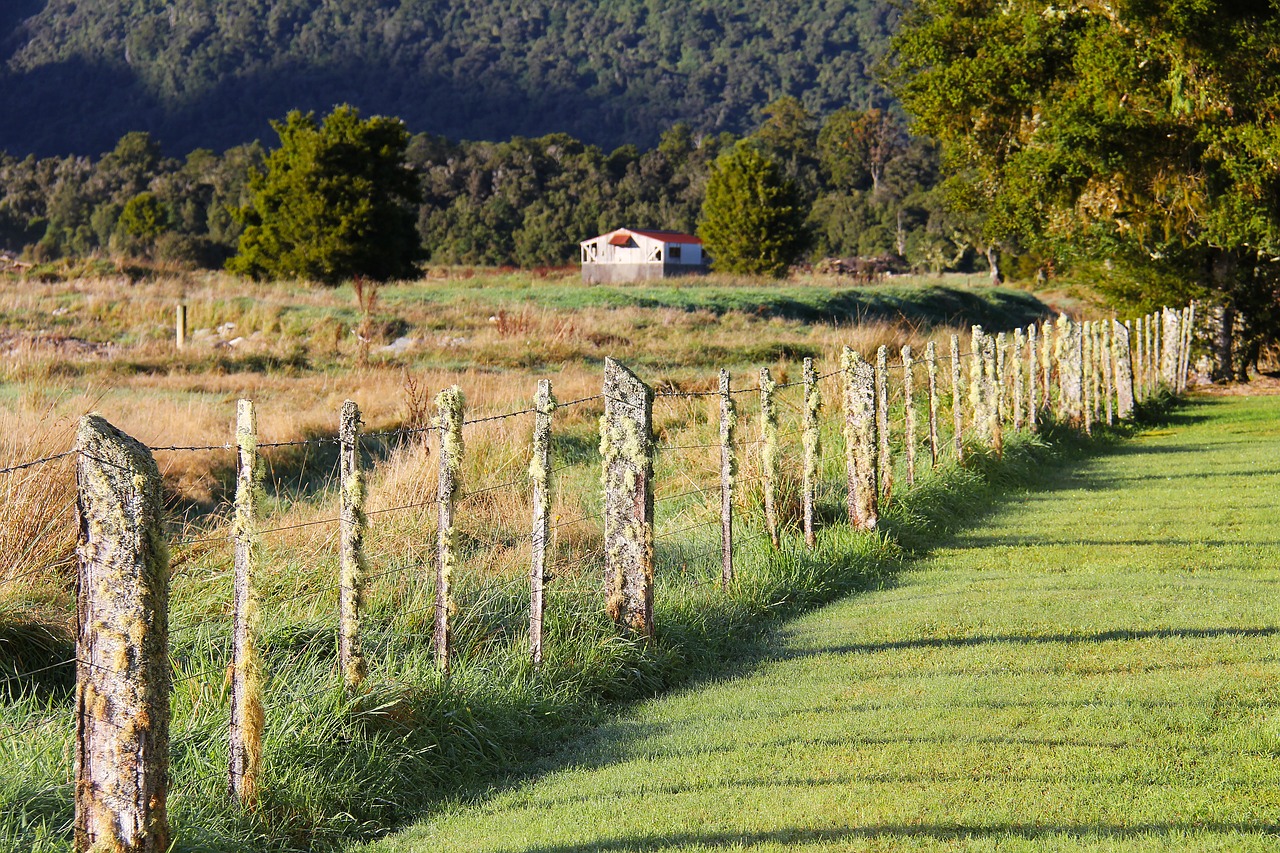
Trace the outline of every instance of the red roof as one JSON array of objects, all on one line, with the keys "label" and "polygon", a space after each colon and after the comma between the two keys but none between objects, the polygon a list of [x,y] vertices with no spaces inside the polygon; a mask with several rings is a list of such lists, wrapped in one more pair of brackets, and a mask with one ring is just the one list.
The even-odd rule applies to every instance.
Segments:
[{"label": "red roof", "polygon": [[697,236],[674,231],[630,229],[623,228],[614,233],[624,232],[643,236],[655,240],[666,243],[701,245],[703,241]]}]

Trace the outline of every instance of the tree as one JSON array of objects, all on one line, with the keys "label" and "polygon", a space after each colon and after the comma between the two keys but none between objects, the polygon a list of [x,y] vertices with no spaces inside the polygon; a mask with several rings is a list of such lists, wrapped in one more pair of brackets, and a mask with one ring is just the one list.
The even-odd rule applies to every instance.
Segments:
[{"label": "tree", "polygon": [[265,172],[255,172],[250,179],[251,202],[238,213],[244,225],[237,255],[228,262],[229,269],[258,278],[278,277],[309,279],[330,284],[359,275],[378,281],[412,275],[421,250],[416,230],[416,213],[412,207],[421,197],[417,177],[406,164],[409,135],[398,119],[377,116],[363,121],[355,108],[343,104],[318,124],[313,113],[290,112],[283,122],[272,122],[282,144],[267,157]]},{"label": "tree", "polygon": [[983,232],[991,242],[1015,243],[1069,261],[1099,255],[1143,281],[1139,288],[1114,288],[1145,307],[1189,295],[1185,286],[1169,288],[1169,281],[1194,281],[1199,294],[1218,303],[1228,328],[1235,313],[1245,315],[1244,359],[1233,357],[1230,334],[1218,356],[1218,373],[1238,373],[1280,329],[1275,261],[1280,258],[1280,141],[1272,118],[1280,111],[1280,9],[1266,0],[1214,0],[1169,4],[1141,0],[1049,6],[1025,0],[926,0],[916,7],[894,44],[895,83],[901,98],[920,128],[940,139],[955,195],[985,214]]},{"label": "tree", "polygon": [[133,197],[124,205],[116,225],[124,236],[127,249],[147,254],[152,250],[158,237],[169,229],[171,221],[171,210],[151,192],[145,191]]},{"label": "tree", "polygon": [[806,241],[804,226],[807,213],[794,182],[784,177],[779,166],[749,143],[740,143],[716,160],[708,180],[699,233],[712,257],[715,269],[739,273],[781,276],[804,249]]}]

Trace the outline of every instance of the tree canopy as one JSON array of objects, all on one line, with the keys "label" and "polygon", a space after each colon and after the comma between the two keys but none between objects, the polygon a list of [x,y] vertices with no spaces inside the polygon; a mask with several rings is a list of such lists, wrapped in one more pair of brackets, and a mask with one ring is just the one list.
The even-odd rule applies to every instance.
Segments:
[{"label": "tree canopy", "polygon": [[716,160],[709,175],[698,233],[712,257],[714,269],[738,273],[781,276],[799,255],[805,244],[804,224],[808,213],[795,182],[784,174],[781,167],[752,144],[740,143]]},{"label": "tree canopy", "polygon": [[1137,0],[1057,6],[1025,0],[922,0],[895,40],[892,59],[897,88],[918,129],[940,140],[954,198],[982,215],[983,236],[1067,262],[1099,254],[1126,273],[1108,278],[1120,295],[1147,305],[1197,294],[1216,300],[1229,317],[1239,310],[1246,318],[1244,361],[1254,357],[1261,341],[1277,332],[1277,278],[1272,261],[1280,254],[1280,10],[1271,2],[1210,0],[1171,3]]},{"label": "tree canopy", "polygon": [[421,198],[417,179],[405,160],[410,137],[399,119],[376,117],[362,120],[354,107],[339,106],[320,123],[313,114],[293,111],[283,121],[274,123],[281,146],[268,154],[265,171],[254,173],[250,180],[251,202],[238,213],[245,226],[240,238],[238,254],[227,264],[231,270],[259,277],[310,279],[331,284],[359,275],[377,280],[411,276],[421,253],[412,205]]}]

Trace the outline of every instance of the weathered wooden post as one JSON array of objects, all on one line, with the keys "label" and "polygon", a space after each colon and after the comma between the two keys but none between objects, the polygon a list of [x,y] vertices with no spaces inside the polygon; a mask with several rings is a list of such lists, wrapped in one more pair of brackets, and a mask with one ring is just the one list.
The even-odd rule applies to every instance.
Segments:
[{"label": "weathered wooden post", "polygon": [[1189,381],[1189,369],[1191,350],[1194,339],[1194,327],[1196,308],[1196,304],[1193,300],[1186,309],[1186,320],[1184,326],[1184,340],[1181,365],[1179,373],[1180,379],[1179,392],[1185,392]]},{"label": "weathered wooden post", "polygon": [[926,346],[926,358],[928,382],[929,412],[929,437],[931,460],[931,466],[935,468],[938,464],[940,451],[939,440],[937,376],[938,372],[936,344],[930,340]]},{"label": "weathered wooden post", "polygon": [[957,461],[961,461],[963,457],[963,395],[961,389],[962,366],[960,360],[958,335],[952,334],[950,338],[951,378],[952,402],[953,428],[954,432],[953,439],[954,448]]},{"label": "weathered wooden post", "polygon": [[163,537],[164,524],[160,474],[150,451],[94,413],[81,418],[77,434],[77,607],[74,842],[77,851],[106,850],[128,853],[164,853],[169,845],[167,802],[171,677],[168,648],[169,556]]},{"label": "weathered wooden post", "polygon": [[259,460],[256,412],[251,401],[241,399],[238,403],[236,432],[237,458],[237,482],[233,528],[234,568],[229,744],[229,792],[243,807],[252,808],[258,800],[264,724],[262,666],[257,648],[260,614],[254,579],[258,572],[260,539],[258,522],[262,471]]},{"label": "weathered wooden post", "polygon": [[983,337],[983,386],[982,391],[985,398],[984,410],[988,419],[988,446],[998,454],[1002,454],[1003,446],[1003,425],[1001,420],[998,399],[1000,377],[997,372],[996,340],[988,335]]},{"label": "weathered wooden post", "polygon": [[1061,345],[1061,357],[1059,361],[1059,379],[1061,387],[1063,417],[1077,427],[1081,426],[1085,414],[1083,404],[1084,399],[1083,362],[1083,337],[1081,324],[1073,322],[1063,314],[1059,319],[1057,337]]},{"label": "weathered wooden post", "polygon": [[1088,321],[1079,324],[1082,346],[1082,373],[1081,377],[1082,403],[1081,407],[1084,431],[1088,435],[1092,435],[1093,411],[1092,384],[1093,372],[1093,355],[1091,325]]},{"label": "weathered wooden post", "polygon": [[720,476],[721,503],[720,510],[722,566],[721,579],[723,588],[727,590],[734,577],[733,546],[733,496],[736,474],[736,461],[734,449],[737,415],[731,392],[731,378],[728,369],[721,369],[719,376],[719,402]]},{"label": "weathered wooden post", "polygon": [[780,547],[779,526],[776,504],[776,493],[778,473],[778,416],[774,396],[776,385],[767,367],[761,367],[759,376],[762,479],[766,527],[774,548]]},{"label": "weathered wooden post", "polygon": [[629,370],[612,359],[606,359],[604,383],[605,409],[601,424],[601,452],[604,468],[605,500],[605,569],[606,611],[623,634],[646,639],[653,638],[654,541],[653,536],[654,498],[652,490],[654,449],[652,433],[653,391]]},{"label": "weathered wooden post", "polygon": [[1052,387],[1055,346],[1054,323],[1046,318],[1041,325],[1041,364],[1043,379],[1042,387],[1043,399],[1042,409],[1047,414],[1051,415],[1053,411],[1052,404]]},{"label": "weathered wooden post", "polygon": [[821,451],[819,417],[822,404],[817,375],[812,358],[805,358],[803,370],[804,394],[803,449],[804,453],[803,472],[803,522],[805,543],[811,549],[817,544],[814,525],[816,492],[819,469],[819,460]]},{"label": "weathered wooden post", "polygon": [[552,418],[556,405],[550,380],[538,381],[534,405],[535,413],[532,452],[529,473],[532,489],[533,518],[532,523],[532,554],[530,574],[530,653],[533,666],[538,668],[543,658],[543,637],[547,552],[550,539],[551,496],[552,492],[551,437]]},{"label": "weathered wooden post", "polygon": [[1027,326],[1028,366],[1027,421],[1030,431],[1036,431],[1039,405],[1038,372],[1038,337],[1036,324],[1032,323]]},{"label": "weathered wooden post", "polygon": [[1105,400],[1105,414],[1106,424],[1111,427],[1114,423],[1114,402],[1115,392],[1113,359],[1113,337],[1114,321],[1108,320],[1100,323],[1100,343],[1102,355],[1102,370]]},{"label": "weathered wooden post", "polygon": [[878,348],[874,374],[874,380],[876,399],[876,431],[879,452],[878,463],[878,470],[881,495],[881,500],[887,505],[891,498],[893,483],[892,460],[890,442],[887,347],[882,345]]},{"label": "weathered wooden post", "polygon": [[1021,430],[1023,419],[1024,386],[1022,370],[1022,362],[1025,343],[1023,330],[1019,328],[1014,332],[1013,352],[1011,362],[1013,369],[1013,391],[1012,420],[1014,430]]},{"label": "weathered wooden post", "polygon": [[434,611],[434,645],[437,667],[445,676],[449,674],[452,643],[451,620],[455,607],[452,596],[452,582],[456,561],[454,512],[457,499],[462,487],[461,465],[464,453],[463,426],[465,404],[463,393],[456,385],[442,391],[436,398],[437,414],[436,427],[440,437],[437,504],[438,520],[436,573],[436,597]]},{"label": "weathered wooden post", "polygon": [[990,428],[991,419],[986,411],[990,400],[986,387],[986,337],[980,324],[971,327],[971,347],[972,359],[970,365],[969,393],[973,424],[979,441],[984,444],[989,444],[992,439]]},{"label": "weathered wooden post", "polygon": [[176,348],[180,350],[185,347],[188,332],[187,313],[187,305],[180,301],[176,304],[175,313]]},{"label": "weathered wooden post", "polygon": [[1155,338],[1153,330],[1153,315],[1147,315],[1142,318],[1144,339],[1143,362],[1143,375],[1144,397],[1152,395],[1155,391],[1155,365],[1157,361],[1155,347]]},{"label": "weathered wooden post", "polygon": [[904,394],[905,428],[904,426],[908,486],[914,485],[915,479],[916,447],[916,421],[914,401],[914,363],[912,349],[909,344],[901,349],[904,371],[904,379],[903,388]]},{"label": "weathered wooden post", "polygon": [[994,398],[997,419],[1002,423],[1008,420],[1008,410],[1006,390],[1006,366],[1008,345],[1006,332],[999,332],[995,337],[995,380],[993,384]]},{"label": "weathered wooden post", "polygon": [[1093,321],[1088,324],[1089,346],[1089,392],[1090,396],[1089,413],[1089,420],[1095,423],[1099,421],[1100,414],[1101,380],[1101,365],[1102,361],[1100,347],[1099,323]]},{"label": "weathered wooden post", "polygon": [[849,522],[856,530],[874,530],[878,522],[878,513],[876,461],[876,439],[874,369],[859,354],[846,346],[842,351],[841,366],[844,383],[845,434],[848,493],[847,501]]},{"label": "weathered wooden post", "polygon": [[1134,375],[1135,400],[1143,399],[1145,378],[1143,343],[1143,317],[1138,317],[1134,322],[1126,321],[1125,326],[1130,329],[1132,348],[1132,364]]},{"label": "weathered wooden post", "polygon": [[1124,324],[1112,321],[1113,360],[1116,388],[1116,407],[1118,419],[1127,420],[1133,416],[1135,405],[1135,387],[1133,362],[1131,352],[1131,328],[1128,320]]},{"label": "weathered wooden post", "polygon": [[1182,331],[1183,319],[1181,312],[1165,307],[1162,313],[1162,333],[1161,338],[1164,344],[1160,366],[1161,378],[1170,391],[1176,393],[1181,389],[1180,377],[1182,357],[1183,329]]},{"label": "weathered wooden post", "polygon": [[366,592],[367,561],[363,545],[368,520],[365,514],[365,482],[360,463],[358,439],[360,422],[360,409],[354,401],[346,400],[341,409],[339,432],[340,472],[340,572],[339,595],[339,665],[346,689],[355,690],[367,676],[367,662],[363,655],[360,634],[360,619]]}]

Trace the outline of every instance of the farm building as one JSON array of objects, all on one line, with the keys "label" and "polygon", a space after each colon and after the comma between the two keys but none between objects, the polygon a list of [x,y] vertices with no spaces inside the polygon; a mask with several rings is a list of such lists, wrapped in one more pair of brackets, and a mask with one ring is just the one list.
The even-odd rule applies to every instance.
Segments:
[{"label": "farm building", "polygon": [[607,283],[650,280],[676,276],[706,273],[707,259],[702,250],[702,240],[692,235],[669,231],[621,229],[581,242],[582,280],[586,283]]}]

